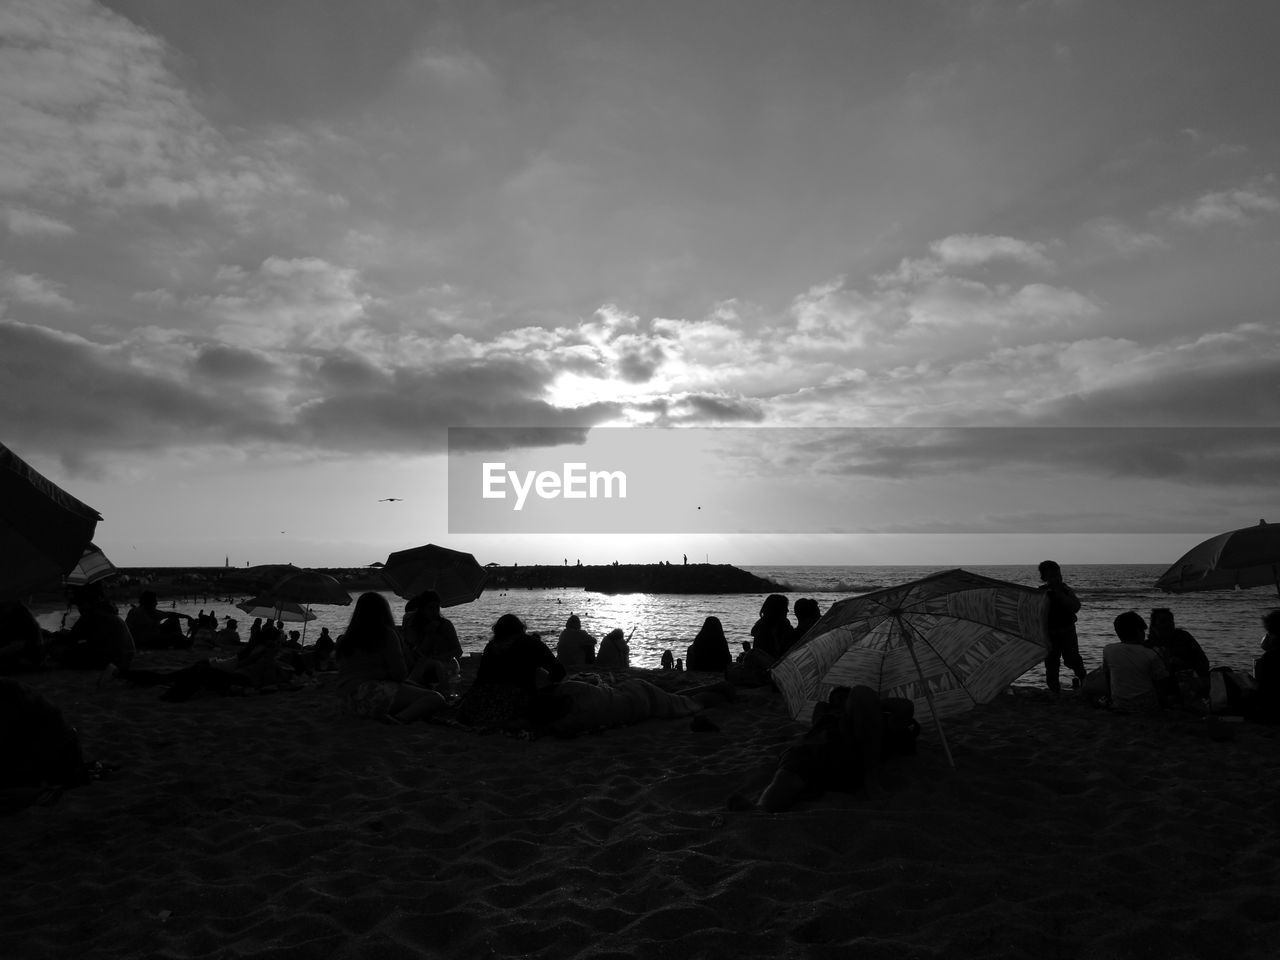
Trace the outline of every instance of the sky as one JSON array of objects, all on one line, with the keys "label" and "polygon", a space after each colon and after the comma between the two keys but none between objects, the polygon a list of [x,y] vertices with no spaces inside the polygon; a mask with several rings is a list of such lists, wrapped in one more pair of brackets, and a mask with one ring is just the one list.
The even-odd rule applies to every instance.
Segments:
[{"label": "sky", "polygon": [[[502,563],[694,560],[735,563],[1171,562],[1203,536],[1278,517],[1275,476],[1280,457],[1280,59],[1280,5],[1190,0],[904,0],[858,3],[695,0],[521,2],[373,0],[2,0],[0,33],[0,442],[103,515],[95,539],[119,566],[291,562],[305,566],[365,565],[401,548],[434,541]],[[604,471],[619,427],[662,485],[631,484],[643,521],[582,520],[533,532],[500,523],[481,533],[451,528],[451,507],[481,488],[450,469],[463,454],[539,473],[576,461]],[[450,430],[493,428],[492,449],[450,449]]]}]

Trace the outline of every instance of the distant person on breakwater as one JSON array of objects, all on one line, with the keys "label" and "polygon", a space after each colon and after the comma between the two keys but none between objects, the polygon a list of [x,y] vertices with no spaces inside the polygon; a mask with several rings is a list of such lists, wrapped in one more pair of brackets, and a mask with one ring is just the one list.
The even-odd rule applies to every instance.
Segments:
[{"label": "distant person on breakwater", "polygon": [[566,621],[566,627],[560,634],[556,645],[555,656],[565,667],[574,667],[594,664],[596,659],[596,641],[594,637],[582,629],[580,619],[576,614],[571,614]]},{"label": "distant person on breakwater", "polygon": [[718,617],[708,615],[687,651],[686,665],[689,670],[718,672],[722,672],[731,664],[732,660],[722,624]]},{"label": "distant person on breakwater", "polygon": [[795,637],[795,642],[800,642],[817,622],[821,615],[818,603],[814,598],[799,598],[794,605],[794,611],[796,616]]},{"label": "distant person on breakwater", "polygon": [[1058,693],[1060,689],[1059,672],[1062,663],[1074,672],[1073,686],[1078,687],[1082,685],[1087,675],[1079,649],[1076,627],[1077,617],[1081,604],[1074,591],[1064,582],[1059,564],[1048,559],[1037,566],[1042,583],[1039,589],[1048,595],[1047,630],[1050,648],[1045,659],[1046,683],[1051,692]]},{"label": "distant person on breakwater", "polygon": [[767,654],[775,661],[783,655],[791,646],[795,639],[795,629],[788,618],[789,602],[785,596],[777,594],[767,596],[760,609],[759,618],[750,630],[753,641],[753,649]]},{"label": "distant person on breakwater", "polygon": [[378,592],[366,592],[358,598],[347,628],[337,644],[338,679],[337,690],[345,709],[353,715],[395,722],[407,722],[429,716],[446,705],[444,698],[435,691],[407,682],[409,672],[404,649],[387,600]]},{"label": "distant person on breakwater", "polygon": [[621,628],[616,628],[607,633],[600,643],[599,650],[596,660],[596,666],[601,669],[626,669],[630,667],[629,646]]}]

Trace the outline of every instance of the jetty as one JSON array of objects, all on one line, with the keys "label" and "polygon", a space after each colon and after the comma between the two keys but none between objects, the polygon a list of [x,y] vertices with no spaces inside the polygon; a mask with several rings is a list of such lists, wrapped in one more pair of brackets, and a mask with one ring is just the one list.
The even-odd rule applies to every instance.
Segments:
[{"label": "jetty", "polygon": [[[785,590],[778,584],[728,564],[691,563],[618,564],[600,565],[504,565],[488,564],[486,590],[573,588],[608,594],[642,593],[661,594],[767,594]],[[150,567],[119,569],[119,576],[103,582],[107,595],[120,602],[131,602],[142,589],[154,590],[162,599],[223,599],[253,591],[240,567]],[[352,595],[368,590],[389,590],[377,567],[310,568],[335,577]],[[63,588],[52,583],[44,593],[47,600],[63,595]]]}]

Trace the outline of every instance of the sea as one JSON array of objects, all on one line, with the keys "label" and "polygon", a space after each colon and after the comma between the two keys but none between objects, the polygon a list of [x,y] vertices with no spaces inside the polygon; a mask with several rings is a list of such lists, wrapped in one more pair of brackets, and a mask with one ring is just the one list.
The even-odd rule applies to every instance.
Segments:
[{"label": "sea", "polygon": [[[570,613],[580,616],[583,627],[598,639],[617,626],[629,635],[633,666],[658,668],[665,650],[680,658],[708,615],[720,618],[732,649],[737,650],[757,618],[764,594],[600,594],[576,588],[528,589],[489,589],[473,603],[446,608],[444,615],[453,621],[465,652],[480,652],[489,638],[492,625],[504,613],[514,613],[552,645]],[[1124,564],[1063,565],[1064,578],[1082,600],[1077,627],[1081,651],[1088,669],[1100,664],[1102,646],[1113,641],[1112,621],[1121,611],[1136,610],[1147,619],[1153,607],[1172,608],[1178,626],[1194,634],[1213,664],[1251,671],[1260,652],[1261,615],[1280,606],[1275,588],[1171,595],[1152,588],[1166,565]],[[788,566],[742,566],[747,571],[779,584],[792,602],[801,597],[815,598],[824,613],[835,601],[910,581],[947,568],[926,566]],[[317,618],[305,625],[304,643],[309,645],[325,626],[335,638],[344,632],[352,607],[316,605],[311,608]],[[250,622],[233,605],[239,597],[166,601],[175,610],[194,615],[200,610],[238,619],[244,637]],[[1035,586],[1039,583],[1035,566],[973,565],[964,569],[993,578]],[[399,623],[405,601],[390,592],[385,594]],[[56,613],[41,616],[42,625],[55,630],[62,618]],[[1044,676],[1039,666],[1017,682],[1031,685]],[[304,624],[292,624],[285,629],[303,629]]]}]

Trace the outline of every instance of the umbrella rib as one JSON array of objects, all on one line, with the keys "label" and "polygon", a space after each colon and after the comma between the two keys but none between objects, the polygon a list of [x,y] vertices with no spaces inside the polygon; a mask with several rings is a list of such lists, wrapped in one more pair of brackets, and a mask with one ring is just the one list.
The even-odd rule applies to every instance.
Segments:
[{"label": "umbrella rib", "polygon": [[[964,681],[952,666],[931,643],[926,636],[904,621],[900,623],[904,632],[909,631],[914,639],[918,641],[936,655],[939,662],[956,680],[960,689],[967,695],[975,706],[979,702],[970,692]],[[980,622],[961,618],[954,618],[966,622]]]}]

